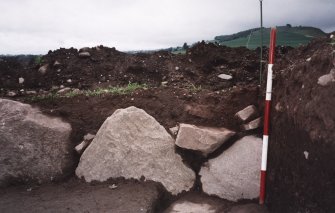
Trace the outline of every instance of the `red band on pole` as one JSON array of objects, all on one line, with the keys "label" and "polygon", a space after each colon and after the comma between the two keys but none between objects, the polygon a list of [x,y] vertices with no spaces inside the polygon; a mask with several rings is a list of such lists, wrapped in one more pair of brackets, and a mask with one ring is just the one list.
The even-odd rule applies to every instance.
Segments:
[{"label": "red band on pole", "polygon": [[274,64],[275,49],[276,41],[276,29],[274,28],[271,29],[270,40],[269,55],[269,64]]},{"label": "red band on pole", "polygon": [[266,100],[265,103],[264,118],[264,129],[263,134],[265,135],[269,135],[269,126],[270,110],[270,105],[271,101]]},{"label": "red band on pole", "polygon": [[266,171],[261,171],[261,180],[260,191],[260,195],[259,202],[260,204],[264,204],[265,200],[265,183],[266,175]]}]

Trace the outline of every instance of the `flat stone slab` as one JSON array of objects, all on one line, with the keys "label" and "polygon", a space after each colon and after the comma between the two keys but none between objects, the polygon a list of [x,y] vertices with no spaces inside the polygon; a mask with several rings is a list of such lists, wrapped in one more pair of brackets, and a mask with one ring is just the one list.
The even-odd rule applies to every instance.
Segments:
[{"label": "flat stone slab", "polygon": [[25,212],[44,213],[46,212],[55,213],[76,212],[74,213],[93,212],[138,213],[143,212],[155,213],[156,201],[159,197],[159,192],[156,186],[152,184],[125,183],[117,185],[117,188],[112,189],[111,184],[107,184],[91,185],[83,183],[79,181],[71,181],[73,182],[41,186],[37,188],[33,187],[13,187],[0,190],[0,212]]},{"label": "flat stone slab", "polygon": [[260,173],[261,159],[262,143],[262,139],[252,136],[246,136],[236,142],[219,156],[216,158],[209,160],[206,164],[202,166],[200,172],[202,187],[204,192],[210,195],[216,195],[222,198],[233,201],[237,201],[240,199],[253,199],[259,197]]},{"label": "flat stone slab", "polygon": [[188,190],[193,187],[195,180],[195,172],[184,164],[181,157],[175,153],[174,141],[169,133],[151,116],[147,114],[144,110],[133,107],[127,107],[129,108],[116,110],[102,125],[92,142],[83,153],[76,171],[76,175],[81,178],[82,176],[87,182],[96,181],[103,182],[110,178],[114,178],[123,177],[127,179],[143,179],[150,180],[162,183],[165,188],[174,195]]},{"label": "flat stone slab", "polygon": [[256,116],[258,114],[257,109],[254,105],[250,105],[236,113],[235,116],[236,116],[242,121],[246,121],[253,117],[254,116]]},{"label": "flat stone slab", "polygon": [[177,146],[187,149],[192,150],[199,151],[205,156],[206,156],[214,151],[218,148],[225,142],[235,135],[235,132],[224,128],[202,127],[189,124],[180,124],[178,134],[175,142]]}]

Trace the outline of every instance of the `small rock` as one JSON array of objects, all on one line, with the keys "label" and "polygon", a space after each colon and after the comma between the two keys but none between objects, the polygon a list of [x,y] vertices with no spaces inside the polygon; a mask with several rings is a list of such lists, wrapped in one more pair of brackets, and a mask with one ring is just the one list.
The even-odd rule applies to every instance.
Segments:
[{"label": "small rock", "polygon": [[307,62],[311,61],[311,57],[309,58],[306,59]]},{"label": "small rock", "polygon": [[61,73],[61,69],[57,69],[58,74],[60,71]]},{"label": "small rock", "polygon": [[56,93],[62,95],[63,95],[71,91],[71,88],[67,87],[66,87],[62,89],[61,89]]},{"label": "small rock", "polygon": [[261,117],[260,117],[256,119],[251,121],[247,124],[243,125],[243,129],[247,131],[247,130],[251,130],[259,128],[261,125]]},{"label": "small rock", "polygon": [[177,71],[180,69],[177,65],[175,68],[176,72]]},{"label": "small rock", "polygon": [[72,80],[71,79],[67,79],[66,83],[67,82],[68,83],[72,83]]},{"label": "small rock", "polygon": [[194,125],[186,124],[180,124],[178,134],[176,140],[176,145],[182,148],[198,151],[200,151],[205,157],[214,151],[235,134],[235,132],[229,130],[224,128],[200,127]]},{"label": "small rock", "polygon": [[226,80],[231,80],[233,77],[230,75],[225,74],[221,74],[217,76],[220,78]]},{"label": "small rock", "polygon": [[86,52],[90,51],[90,48],[88,47],[84,47],[80,49],[79,48],[79,52]]},{"label": "small rock", "polygon": [[55,67],[57,67],[61,65],[61,63],[56,60],[53,65]]},{"label": "small rock", "polygon": [[326,86],[331,83],[334,82],[335,82],[335,69],[332,69],[329,74],[324,75],[320,77],[319,76],[318,83],[318,84],[322,86]]},{"label": "small rock", "polygon": [[24,82],[24,78],[20,77],[19,80],[19,84],[23,84]]},{"label": "small rock", "polygon": [[278,112],[282,112],[283,110],[283,108],[280,102],[278,102],[275,107],[275,110]]},{"label": "small rock", "polygon": [[332,33],[330,36],[331,39],[335,37],[334,36]]},{"label": "small rock", "polygon": [[182,201],[184,202],[177,202],[171,205],[168,210],[167,210],[163,213],[216,213],[217,211],[214,207],[206,203],[197,203],[186,201]]},{"label": "small rock", "polygon": [[253,105],[249,105],[251,106],[248,106],[242,110],[236,113],[235,116],[236,116],[242,121],[246,121],[251,118],[255,116],[257,116],[258,112],[257,113],[257,108]]},{"label": "small rock", "polygon": [[66,87],[64,85],[59,85],[61,86],[58,88],[62,89]]},{"label": "small rock", "polygon": [[46,65],[41,66],[38,71],[40,73],[43,75],[46,74],[48,68],[48,64],[44,64]]},{"label": "small rock", "polygon": [[90,143],[90,141],[85,140],[83,141],[75,147],[75,149],[78,154],[82,154],[86,148],[87,148]]},{"label": "small rock", "polygon": [[17,93],[13,91],[9,91],[7,94],[7,96],[12,97],[16,96],[17,94]]},{"label": "small rock", "polygon": [[305,151],[303,152],[306,160],[307,160],[309,156],[309,152]]},{"label": "small rock", "polygon": [[38,93],[36,91],[32,90],[28,91],[26,91],[26,94],[29,95],[36,95]]},{"label": "small rock", "polygon": [[116,184],[113,184],[108,186],[110,189],[116,189],[118,186]]},{"label": "small rock", "polygon": [[179,130],[179,126],[174,126],[176,127],[169,128],[170,133],[174,136],[176,136],[177,135]]},{"label": "small rock", "polygon": [[162,87],[163,86],[166,86],[168,83],[168,81],[165,81],[161,82]]},{"label": "small rock", "polygon": [[89,141],[94,139],[95,135],[93,134],[88,133],[88,135],[87,133],[84,137],[84,140]]},{"label": "small rock", "polygon": [[83,58],[87,58],[91,56],[92,55],[88,52],[80,52],[79,55],[79,57]]}]

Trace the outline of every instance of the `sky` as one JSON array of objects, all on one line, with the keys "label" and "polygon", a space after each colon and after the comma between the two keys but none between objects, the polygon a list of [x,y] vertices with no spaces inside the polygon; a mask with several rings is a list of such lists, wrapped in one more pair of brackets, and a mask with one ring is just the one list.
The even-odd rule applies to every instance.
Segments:
[{"label": "sky", "polygon": [[[128,0],[0,0],[0,54],[45,54],[50,50],[54,50],[63,47],[68,48],[72,47],[79,48],[87,46],[91,47],[101,45],[112,47],[122,51],[167,48],[173,46],[182,46],[185,41],[189,44],[203,40],[212,40],[215,36],[235,33],[252,28],[259,27],[260,21],[259,0]],[[294,26],[300,25],[317,27],[327,32],[335,31],[335,0],[263,0],[263,22],[266,27],[290,24]]]}]

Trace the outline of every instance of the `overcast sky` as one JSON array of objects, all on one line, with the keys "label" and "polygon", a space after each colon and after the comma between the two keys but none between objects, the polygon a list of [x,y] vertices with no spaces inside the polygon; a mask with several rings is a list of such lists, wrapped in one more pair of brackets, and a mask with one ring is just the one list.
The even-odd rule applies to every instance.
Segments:
[{"label": "overcast sky", "polygon": [[[259,0],[129,0],[0,0],[0,54],[17,54],[21,53],[46,54],[49,49],[53,50],[62,47],[72,47],[79,48],[85,46],[96,46],[101,44],[121,50],[158,49],[173,46],[181,46],[184,42],[191,43],[201,40],[212,40],[216,35],[229,34],[259,26]],[[263,0],[264,16],[264,26],[284,25],[288,23],[294,26],[299,25],[318,27],[327,32],[335,31],[335,0]]]}]

